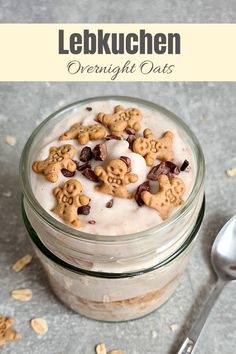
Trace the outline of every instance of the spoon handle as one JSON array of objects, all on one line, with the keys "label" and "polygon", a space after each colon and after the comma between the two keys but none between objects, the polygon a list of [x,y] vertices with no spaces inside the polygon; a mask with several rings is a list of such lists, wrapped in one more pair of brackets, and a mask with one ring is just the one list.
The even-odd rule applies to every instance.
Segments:
[{"label": "spoon handle", "polygon": [[192,326],[187,336],[177,354],[190,354],[194,352],[195,346],[208,317],[209,314],[216,301],[218,298],[226,283],[223,279],[218,279],[207,300],[199,316]]}]

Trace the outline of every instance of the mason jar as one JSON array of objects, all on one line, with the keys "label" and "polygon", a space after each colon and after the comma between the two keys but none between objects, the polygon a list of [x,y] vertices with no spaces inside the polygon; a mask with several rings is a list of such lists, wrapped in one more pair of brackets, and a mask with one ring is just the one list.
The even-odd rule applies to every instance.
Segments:
[{"label": "mason jar", "polygon": [[[177,116],[165,109],[155,104],[135,98],[115,96],[108,96],[89,99],[74,103],[57,111],[41,123],[35,130],[27,142],[23,151],[20,166],[20,179],[23,196],[22,205],[22,210],[24,222],[35,251],[45,270],[50,284],[55,294],[72,309],[85,316],[99,320],[112,321],[123,321],[137,318],[146,315],[161,306],[171,295],[177,287],[181,275],[184,271],[191,251],[200,229],[204,213],[204,158],[199,142],[188,126]],[[191,191],[187,199],[179,209],[166,220],[151,228],[140,232],[122,235],[98,235],[86,233],[79,229],[72,228],[56,219],[44,210],[35,197],[32,189],[30,176],[32,163],[41,140],[52,128],[56,124],[69,114],[84,104],[89,104],[99,100],[115,100],[121,103],[132,103],[161,112],[176,125],[183,139],[191,151],[195,173],[195,180]]]}]

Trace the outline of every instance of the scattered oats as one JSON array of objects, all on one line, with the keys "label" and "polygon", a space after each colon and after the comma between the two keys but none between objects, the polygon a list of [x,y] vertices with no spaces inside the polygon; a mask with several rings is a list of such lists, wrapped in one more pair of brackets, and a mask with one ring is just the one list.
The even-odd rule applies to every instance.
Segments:
[{"label": "scattered oats", "polygon": [[125,352],[120,350],[113,350],[111,351],[110,351],[106,354],[125,354]]},{"label": "scattered oats", "polygon": [[31,320],[31,326],[34,331],[38,334],[42,334],[41,335],[45,334],[48,330],[48,325],[45,319],[41,318],[35,318]]},{"label": "scattered oats", "polygon": [[208,117],[206,113],[202,113],[201,118],[202,121],[208,121]]},{"label": "scattered oats", "polygon": [[4,139],[7,144],[13,146],[16,144],[16,137],[14,136],[6,135]]},{"label": "scattered oats", "polygon": [[12,193],[11,191],[5,191],[1,194],[5,197],[11,197]]},{"label": "scattered oats", "polygon": [[151,335],[152,333],[152,338],[156,338],[158,334],[157,333],[155,330],[152,330]]},{"label": "scattered oats", "polygon": [[236,177],[236,168],[231,168],[233,169],[228,169],[226,172],[229,177]]},{"label": "scattered oats", "polygon": [[105,344],[101,343],[103,344],[98,344],[96,347],[96,354],[106,354],[107,353],[106,349]]},{"label": "scattered oats", "polygon": [[12,290],[10,294],[12,298],[16,299],[17,300],[25,302],[31,300],[32,296],[32,291],[30,289],[26,288],[21,288],[13,290]]},{"label": "scattered oats", "polygon": [[172,324],[169,326],[172,332],[176,332],[178,328],[178,325],[176,324]]},{"label": "scattered oats", "polygon": [[32,261],[32,256],[30,255],[26,255],[20,259],[13,264],[12,269],[15,272],[19,272]]}]

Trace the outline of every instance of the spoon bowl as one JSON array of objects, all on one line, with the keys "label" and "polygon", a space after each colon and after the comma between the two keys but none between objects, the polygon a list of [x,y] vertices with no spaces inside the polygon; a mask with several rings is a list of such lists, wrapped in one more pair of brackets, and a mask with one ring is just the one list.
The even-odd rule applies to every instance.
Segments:
[{"label": "spoon bowl", "polygon": [[214,242],[212,249],[211,255],[211,259],[212,265],[218,277],[226,281],[236,280],[236,216],[234,216],[225,224],[218,234]]}]

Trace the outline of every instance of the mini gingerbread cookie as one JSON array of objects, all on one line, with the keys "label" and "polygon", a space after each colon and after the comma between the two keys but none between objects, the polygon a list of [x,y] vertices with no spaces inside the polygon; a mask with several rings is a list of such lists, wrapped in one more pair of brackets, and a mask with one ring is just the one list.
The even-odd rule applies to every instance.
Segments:
[{"label": "mini gingerbread cookie", "polygon": [[164,133],[161,139],[156,139],[151,130],[146,128],[143,133],[143,137],[139,137],[133,141],[133,151],[139,154],[144,157],[148,166],[152,166],[155,160],[158,159],[162,161],[171,161],[173,158],[172,146],[173,136],[172,132],[168,131]]},{"label": "mini gingerbread cookie", "polygon": [[97,124],[92,125],[88,126],[85,126],[79,123],[75,123],[77,124],[72,125],[70,129],[58,138],[60,139],[58,140],[66,140],[77,139],[79,143],[83,145],[87,143],[88,143],[89,140],[99,140],[104,138],[106,134],[105,130],[101,125]]},{"label": "mini gingerbread cookie", "polygon": [[71,179],[66,182],[60,187],[55,188],[53,191],[54,196],[57,198],[57,205],[52,211],[61,217],[66,223],[71,224],[75,227],[79,227],[82,225],[82,221],[78,219],[78,208],[88,204],[90,200],[87,196],[81,194],[82,190],[82,185],[77,179]]},{"label": "mini gingerbread cookie", "polygon": [[73,173],[76,169],[76,165],[72,158],[76,152],[75,148],[71,144],[66,144],[58,148],[56,147],[50,147],[49,154],[48,158],[42,161],[37,161],[33,163],[32,167],[34,172],[44,174],[47,179],[51,182],[57,182],[59,172],[63,169],[66,169]]},{"label": "mini gingerbread cookie", "polygon": [[7,342],[13,340],[19,339],[21,336],[19,332],[17,332],[11,328],[14,322],[14,320],[12,317],[6,318],[0,314],[0,346],[4,345]]},{"label": "mini gingerbread cookie", "polygon": [[130,108],[125,110],[120,106],[116,106],[114,109],[114,113],[112,114],[99,113],[97,116],[97,120],[102,123],[105,127],[107,127],[112,135],[118,136],[122,136],[122,134],[126,128],[130,128],[135,130],[136,131],[140,130],[140,122],[142,115],[140,111],[138,109],[134,108]]},{"label": "mini gingerbread cookie", "polygon": [[101,166],[97,166],[94,171],[97,176],[99,177],[102,182],[101,184],[95,187],[96,190],[101,192],[119,197],[124,198],[131,198],[133,194],[127,191],[126,186],[130,183],[134,183],[138,180],[138,176],[132,173],[128,173],[128,169],[127,164],[123,161],[119,159],[115,159],[109,161],[105,168]]},{"label": "mini gingerbread cookie", "polygon": [[160,175],[158,178],[159,186],[159,190],[156,194],[152,194],[147,191],[141,192],[141,197],[144,202],[147,206],[156,210],[160,215],[162,219],[166,219],[168,217],[169,211],[172,207],[180,205],[183,202],[181,198],[185,191],[185,185],[182,179],[176,177],[169,179],[167,175]]}]

